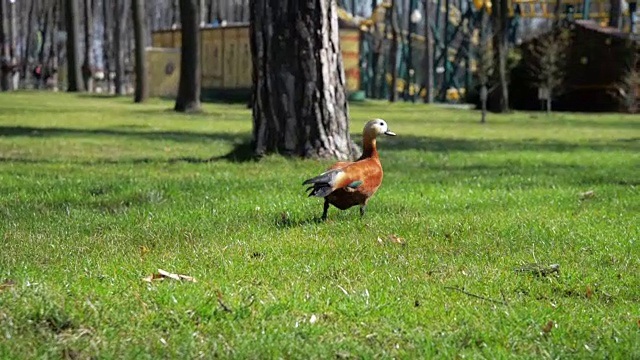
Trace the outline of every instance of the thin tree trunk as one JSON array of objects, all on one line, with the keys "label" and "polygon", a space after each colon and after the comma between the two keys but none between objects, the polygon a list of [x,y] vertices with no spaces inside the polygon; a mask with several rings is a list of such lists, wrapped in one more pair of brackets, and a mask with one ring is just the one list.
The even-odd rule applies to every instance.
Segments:
[{"label": "thin tree trunk", "polygon": [[135,48],[135,87],[134,102],[139,103],[144,102],[148,97],[148,87],[146,63],[146,54],[145,50],[146,44],[146,29],[144,5],[144,0],[133,0],[132,5],[133,20],[134,26]]},{"label": "thin tree trunk", "polygon": [[36,65],[40,67],[40,73],[36,75],[35,84],[36,89],[39,89],[43,87],[43,82],[47,67],[45,61],[45,51],[47,42],[52,25],[51,24],[52,16],[51,12],[54,7],[46,2],[44,2],[39,16],[42,20],[42,28],[41,37],[42,41],[38,50]]},{"label": "thin tree trunk", "polygon": [[104,81],[106,81],[106,91],[109,95],[112,90],[111,72],[112,70],[111,61],[113,49],[112,46],[112,33],[111,25],[110,16],[115,10],[109,8],[109,4],[113,4],[107,0],[102,0],[103,20],[103,50],[104,72]]},{"label": "thin tree trunk", "polygon": [[23,82],[26,82],[27,77],[30,63],[29,59],[31,54],[30,53],[33,47],[33,30],[36,14],[36,8],[37,2],[36,0],[32,0],[30,4],[28,15],[26,30],[26,42],[24,54],[22,64],[22,73],[21,75]]},{"label": "thin tree trunk", "polygon": [[44,78],[45,82],[51,82],[51,88],[54,92],[58,91],[58,57],[59,51],[58,47],[59,45],[57,36],[60,26],[59,22],[61,11],[61,0],[54,0],[54,4],[51,11],[52,28],[50,32],[50,42],[49,57],[45,71],[45,76]]},{"label": "thin tree trunk", "polygon": [[5,0],[0,0],[0,89],[3,91],[10,91],[10,55],[7,31],[7,4]]},{"label": "thin tree trunk", "polygon": [[83,91],[83,86],[81,72],[80,62],[79,41],[78,37],[79,31],[79,17],[78,0],[66,0],[66,4],[65,8],[66,16],[65,16],[67,36],[67,80],[68,82],[67,91],[74,92]]},{"label": "thin tree trunk", "polygon": [[399,32],[396,13],[397,11],[397,0],[391,0],[391,6],[388,10],[391,14],[391,21],[392,41],[391,45],[390,54],[391,62],[390,60],[391,72],[391,83],[389,97],[389,102],[395,102],[397,98],[397,64],[399,35],[398,32]]},{"label": "thin tree trunk", "polygon": [[9,57],[10,69],[9,73],[10,81],[10,89],[14,90],[18,90],[19,78],[17,60],[17,48],[16,44],[17,40],[17,23],[16,8],[17,4],[15,3],[9,3],[8,16],[9,14],[8,24],[9,22]]},{"label": "thin tree trunk", "polygon": [[214,10],[213,12],[214,5],[214,1],[216,0],[209,0],[207,6],[207,18],[209,23],[212,23],[214,20]]},{"label": "thin tree trunk", "polygon": [[480,25],[479,52],[477,72],[480,84],[481,117],[481,123],[486,124],[487,109],[489,76],[494,63],[493,59],[493,55],[490,50],[490,45],[488,33],[489,29],[487,9],[483,5],[480,15]]},{"label": "thin tree trunk", "polygon": [[198,112],[201,110],[200,99],[200,51],[199,17],[198,0],[180,0],[180,7],[181,28],[182,42],[179,89],[174,109],[179,112]]},{"label": "thin tree trunk", "polygon": [[125,95],[124,82],[124,54],[122,34],[122,19],[124,11],[122,10],[125,5],[124,2],[127,0],[114,0],[116,17],[114,19],[114,32],[113,37],[114,43],[115,79],[114,83],[116,95]]},{"label": "thin tree trunk", "polygon": [[424,4],[425,40],[426,38],[424,60],[425,82],[424,86],[426,91],[425,103],[433,103],[434,101],[433,81],[434,73],[433,74],[434,50],[433,33],[430,25],[431,21],[431,14],[433,10],[433,7],[430,0],[426,0]]},{"label": "thin tree trunk", "polygon": [[92,92],[93,90],[92,71],[91,64],[92,46],[92,42],[93,38],[91,34],[93,29],[93,15],[92,0],[84,0],[84,19],[85,17],[84,26],[84,61],[82,67],[82,71],[84,86],[87,91]]},{"label": "thin tree trunk", "polygon": [[277,0],[251,0],[250,5],[250,34],[253,65],[253,153],[258,156],[276,152],[286,155],[319,158],[353,159],[360,155],[360,150],[352,141],[349,134],[348,107],[345,86],[345,76],[339,44],[338,19],[335,0],[300,0],[284,3]]},{"label": "thin tree trunk", "polygon": [[494,19],[494,43],[493,41],[495,59],[494,63],[497,67],[497,73],[499,85],[498,98],[498,112],[509,112],[509,106],[508,81],[507,67],[508,45],[508,29],[507,25],[508,17],[508,0],[499,0],[494,2],[492,15]]},{"label": "thin tree trunk", "polygon": [[53,16],[52,16],[51,12],[55,5],[51,5],[53,6],[43,8],[41,15],[43,19],[42,40],[41,46],[38,50],[38,54],[37,58],[40,65],[44,65],[45,57],[45,44],[46,46],[48,36],[52,26],[50,22],[51,22]]}]

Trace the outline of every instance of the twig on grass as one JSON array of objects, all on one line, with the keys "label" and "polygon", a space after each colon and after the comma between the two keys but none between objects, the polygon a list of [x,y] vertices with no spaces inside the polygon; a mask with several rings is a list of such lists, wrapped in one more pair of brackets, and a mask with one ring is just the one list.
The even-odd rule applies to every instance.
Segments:
[{"label": "twig on grass", "polygon": [[218,298],[218,302],[221,307],[224,311],[229,313],[233,313],[233,311],[221,300],[223,299]]},{"label": "twig on grass", "polygon": [[488,298],[478,295],[471,293],[459,288],[455,287],[448,287],[448,286],[444,288],[446,289],[455,290],[460,292],[466,295],[483,300],[494,303],[503,305],[507,305],[509,304],[505,301],[501,301]]}]

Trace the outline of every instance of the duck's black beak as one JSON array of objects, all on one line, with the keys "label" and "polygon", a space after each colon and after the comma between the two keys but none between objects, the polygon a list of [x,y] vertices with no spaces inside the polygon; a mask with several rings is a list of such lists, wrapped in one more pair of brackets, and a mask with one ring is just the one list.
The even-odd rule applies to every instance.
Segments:
[{"label": "duck's black beak", "polygon": [[387,131],[383,133],[386,135],[391,136],[395,136],[397,135],[393,132],[389,130],[387,130]]}]

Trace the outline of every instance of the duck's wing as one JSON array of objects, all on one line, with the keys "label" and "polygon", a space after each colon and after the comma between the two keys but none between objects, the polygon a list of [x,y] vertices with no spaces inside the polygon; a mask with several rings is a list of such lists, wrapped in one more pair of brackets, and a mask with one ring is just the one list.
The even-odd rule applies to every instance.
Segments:
[{"label": "duck's wing", "polygon": [[375,178],[379,177],[380,168],[365,161],[353,162],[355,163],[345,162],[334,164],[330,169],[315,177],[304,181],[303,185],[311,184],[305,191],[311,190],[309,196],[325,197],[337,189],[344,188],[348,190],[355,190],[365,182],[369,176]]}]

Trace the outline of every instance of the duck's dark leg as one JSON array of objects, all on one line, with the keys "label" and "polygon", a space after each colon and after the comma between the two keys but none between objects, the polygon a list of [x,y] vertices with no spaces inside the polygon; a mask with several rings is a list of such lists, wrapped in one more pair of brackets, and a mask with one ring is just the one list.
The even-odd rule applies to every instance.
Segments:
[{"label": "duck's dark leg", "polygon": [[367,205],[365,204],[360,206],[360,212],[361,218],[364,217],[366,210]]},{"label": "duck's dark leg", "polygon": [[324,204],[323,212],[321,220],[326,222],[328,210],[330,205],[328,200],[326,198]]}]

